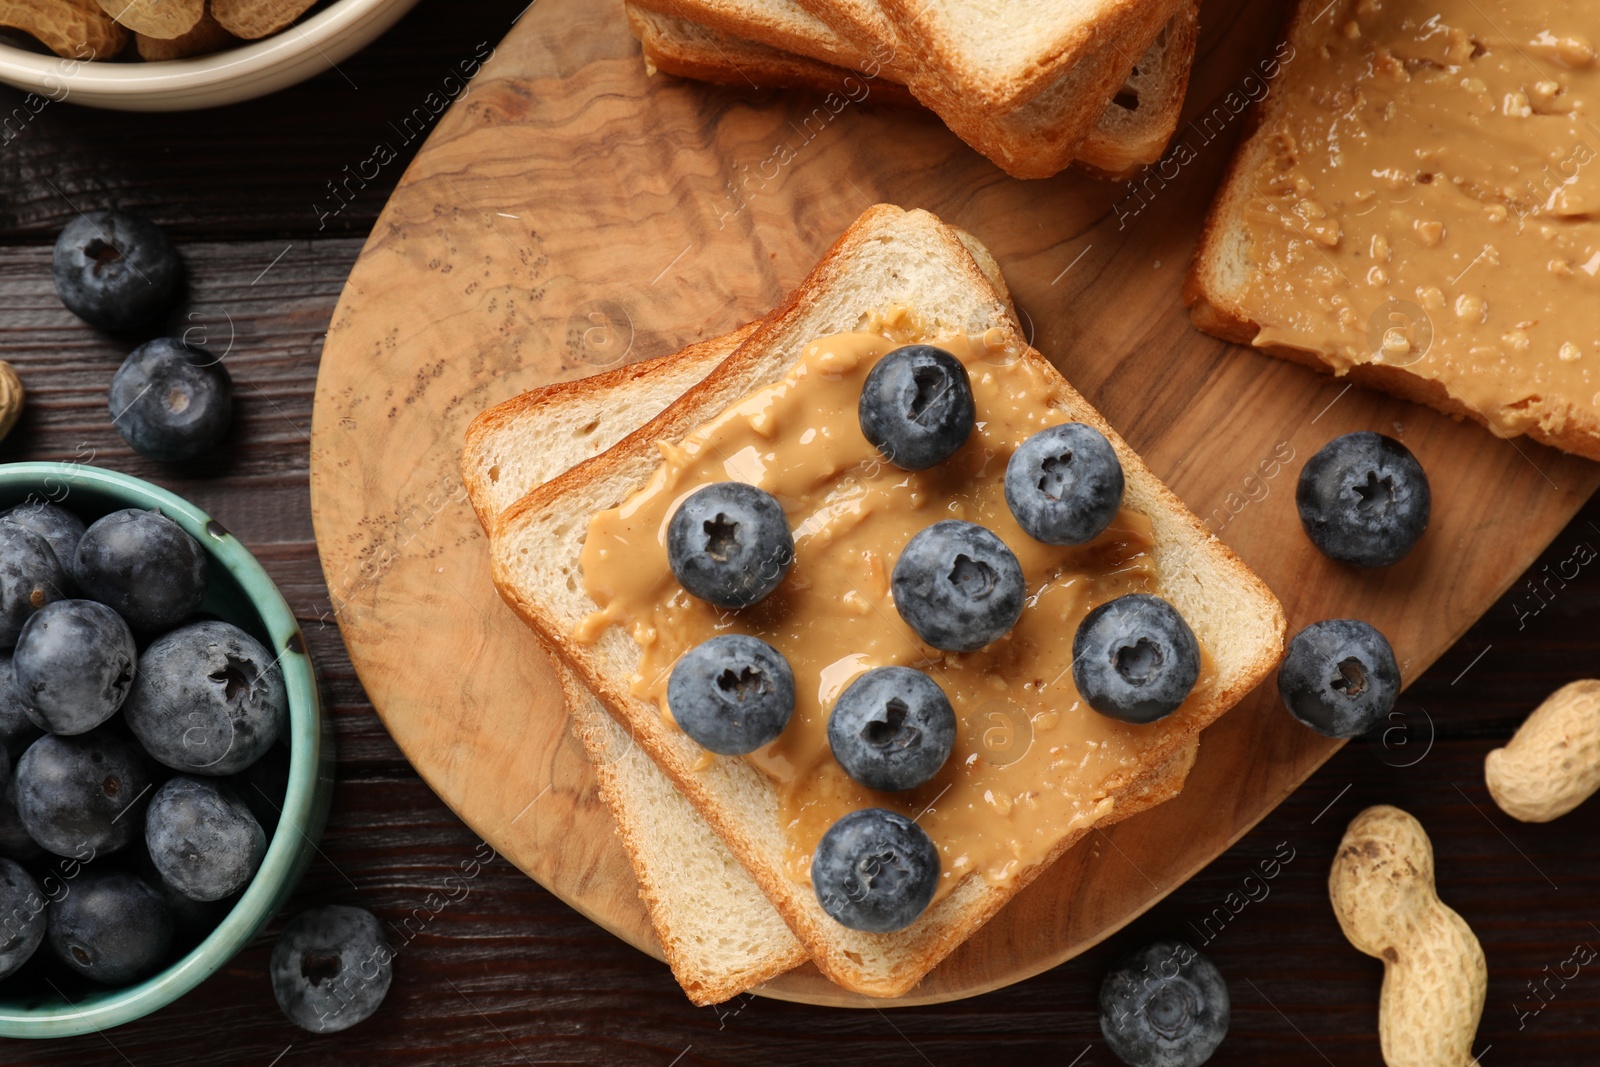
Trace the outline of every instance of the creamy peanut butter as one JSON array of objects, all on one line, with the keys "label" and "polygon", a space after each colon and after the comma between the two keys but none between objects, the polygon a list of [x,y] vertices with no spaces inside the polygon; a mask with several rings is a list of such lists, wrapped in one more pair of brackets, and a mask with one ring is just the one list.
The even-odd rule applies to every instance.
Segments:
[{"label": "creamy peanut butter", "polygon": [[[780,792],[791,876],[804,883],[815,844],[832,823],[852,810],[881,805],[917,819],[942,853],[941,895],[973,870],[1000,885],[1043,858],[1063,836],[1108,815],[1107,784],[1193,714],[1189,703],[1160,724],[1134,727],[1096,714],[1079,699],[1071,673],[1071,646],[1080,618],[1101,602],[1129,592],[1156,592],[1149,520],[1126,507],[1093,543],[1075,548],[1044,545],[1021,532],[1003,498],[1003,476],[1009,456],[1029,435],[1069,420],[1055,384],[1039,363],[1005,347],[1003,337],[927,336],[905,308],[871,316],[865,330],[815,340],[781,380],[748,396],[674,445],[660,442],[663,463],[647,486],[621,506],[592,518],[580,559],[585,583],[600,609],[586,620],[579,637],[592,641],[611,624],[626,626],[643,651],[631,691],[656,703],[671,722],[665,696],[671,670],[680,655],[720,632],[743,632],[763,638],[787,657],[797,680],[797,705],[781,738],[745,758],[770,776]],[[1031,591],[1020,621],[1009,634],[975,653],[944,653],[922,644],[895,611],[888,580],[901,549],[918,530],[947,517],[982,523],[1016,553]],[[793,530],[797,561],[785,581],[765,601],[739,612],[725,612],[690,596],[674,581],[665,553],[666,524],[680,502],[705,483],[731,479],[758,485],[781,501]],[[927,671],[949,696],[961,723],[953,755],[933,780],[904,794],[877,793],[852,782],[832,757],[825,731],[833,701],[855,677],[872,667],[907,665]],[[937,343],[967,366],[976,402],[977,428],[956,455],[931,470],[907,473],[884,462],[860,432],[856,407],[864,379],[876,360],[904,343]],[[1213,669],[1206,658],[1197,690],[1206,688]]]},{"label": "creamy peanut butter", "polygon": [[1594,52],[1600,17],[1593,6],[1552,0],[1340,0],[1320,18],[1339,28],[1319,48],[1300,47],[1286,63],[1262,134],[1274,148],[1246,177],[1252,186],[1246,218],[1253,274],[1241,304],[1261,329],[1255,344],[1288,346],[1317,354],[1340,374],[1359,364],[1397,365],[1435,381],[1505,434],[1524,433],[1534,422],[1531,403],[1566,401],[1565,411],[1600,408],[1600,128],[1596,126],[1600,71]]}]

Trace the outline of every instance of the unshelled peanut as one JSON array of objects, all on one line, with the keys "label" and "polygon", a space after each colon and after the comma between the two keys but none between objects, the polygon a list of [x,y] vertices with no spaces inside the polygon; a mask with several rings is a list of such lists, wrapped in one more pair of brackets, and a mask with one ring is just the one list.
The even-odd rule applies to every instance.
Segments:
[{"label": "unshelled peanut", "polygon": [[1567,813],[1600,790],[1600,681],[1589,679],[1572,682],[1551,694],[1527,719],[1506,746],[1489,752],[1484,767],[1489,793],[1499,807],[1509,815],[1523,822],[1547,822]]},{"label": "unshelled peanut", "polygon": [[1329,887],[1333,909],[1347,939],[1359,950],[1384,961],[1385,969],[1379,1008],[1379,1037],[1387,1067],[1465,1067],[1476,1062],[1471,1049],[1485,1001],[1487,985],[1486,962],[1480,944],[1465,921],[1437,898],[1432,845],[1421,825],[1411,815],[1391,806],[1374,806],[1360,813],[1348,827],[1331,869]]}]

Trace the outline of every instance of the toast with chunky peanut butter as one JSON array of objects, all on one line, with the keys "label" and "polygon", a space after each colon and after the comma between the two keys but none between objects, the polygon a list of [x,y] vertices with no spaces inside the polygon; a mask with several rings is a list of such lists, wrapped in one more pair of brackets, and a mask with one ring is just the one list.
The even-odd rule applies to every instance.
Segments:
[{"label": "toast with chunky peanut butter", "polygon": [[1600,69],[1593,43],[1600,23],[1591,9],[1548,1],[1495,7],[1493,17],[1472,0],[1395,0],[1379,5],[1307,0],[1292,18],[1273,91],[1256,106],[1254,130],[1239,148],[1208,217],[1184,291],[1193,323],[1206,332],[1482,423],[1501,436],[1522,435],[1595,460],[1600,457],[1600,319],[1596,315],[1600,261],[1600,181],[1595,180]]},{"label": "toast with chunky peanut butter", "polygon": [[[1171,495],[1103,421],[1022,338],[1004,303],[957,238],[931,215],[882,206],[867,211],[797,290],[735,354],[650,423],[603,454],[535,490],[505,513],[495,527],[492,549],[496,582],[503,596],[576,671],[731,848],[828,976],[848,988],[879,996],[900,995],[1090,828],[1154,796],[1199,732],[1261,680],[1282,652],[1282,610],[1266,588]],[[797,878],[780,814],[780,794],[767,774],[743,758],[711,757],[666,720],[655,703],[635,695],[630,682],[645,653],[629,630],[617,625],[582,634],[599,607],[589,594],[580,560],[591,517],[625,502],[653,479],[667,452],[699,426],[756,388],[784,377],[810,340],[862,327],[876,307],[918,308],[927,328],[986,338],[1013,355],[1019,372],[1048,382],[1052,417],[1086,422],[1107,434],[1127,475],[1126,509],[1149,533],[1144,556],[1156,585],[1189,622],[1206,651],[1208,667],[1181,711],[1128,743],[1127,755],[1091,788],[1070,797],[1073,827],[1048,842],[1033,861],[992,878],[985,870],[965,874],[912,925],[894,934],[868,934],[844,928],[826,916],[804,878]]]},{"label": "toast with chunky peanut butter", "polygon": [[[704,1005],[726,1000],[806,960],[806,952],[762,892],[705,821],[572,671],[558,660],[557,668],[573,729],[595,767],[598,784],[638,878],[641,895],[675,977],[693,1002]],[[723,337],[692,345],[677,354],[534,390],[484,411],[469,428],[461,465],[469,497],[487,532],[506,507],[559,473],[606,450],[696,384],[755,330],[754,323]],[[1172,756],[1166,769],[1115,809],[1106,824],[1127,818],[1178,795],[1198,753],[1197,739]],[[988,251],[968,234],[955,231],[991,282],[1004,294],[1004,280]]]},{"label": "toast with chunky peanut butter", "polygon": [[[774,32],[767,19],[756,16],[765,6],[720,5],[717,18],[680,0],[629,0],[625,7],[632,32],[641,42],[649,69],[717,83],[752,87],[799,86],[854,99],[864,86],[867,98],[899,105],[919,100],[940,114],[954,132],[1015,177],[1041,177],[1057,173],[1076,159],[1102,175],[1119,176],[1159,158],[1175,129],[1192,61],[1197,25],[1197,7],[1189,0],[1154,9],[1148,20],[1051,84],[1037,97],[1007,110],[977,109],[965,97],[933,87],[915,66],[907,66],[894,43],[856,36],[850,30],[815,39]],[[786,15],[810,16],[790,2]]]}]

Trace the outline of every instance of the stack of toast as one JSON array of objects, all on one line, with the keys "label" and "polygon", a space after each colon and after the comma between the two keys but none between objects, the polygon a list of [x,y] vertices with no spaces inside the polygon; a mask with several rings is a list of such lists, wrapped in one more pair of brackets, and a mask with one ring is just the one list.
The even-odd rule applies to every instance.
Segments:
[{"label": "stack of toast", "polygon": [[[495,582],[502,596],[555,656],[575,731],[595,764],[601,789],[640,880],[641,892],[675,975],[696,1004],[722,1001],[808,960],[842,987],[877,998],[901,995],[1084,835],[1177,796],[1198,752],[1198,735],[1270,672],[1281,654],[1285,622],[1281,607],[1265,586],[1182,505],[1080,395],[1021,337],[998,266],[979,242],[925,212],[878,205],[862,215],[784,303],[758,322],[667,356],[524,394],[482,413],[469,429],[461,465],[472,502],[489,536]],[[582,631],[594,609],[580,559],[591,517],[635,497],[694,429],[788,372],[812,339],[870,328],[883,307],[914,309],[932,330],[982,337],[1018,356],[1015,364],[1048,381],[1051,416],[1087,424],[1107,435],[1127,476],[1125,506],[1150,523],[1149,565],[1160,592],[1184,615],[1206,652],[1206,669],[1179,714],[1140,729],[1138,753],[1069,802],[1088,814],[1047,844],[1039,861],[1000,880],[972,870],[905,929],[881,934],[848,929],[825,914],[806,878],[787,865],[776,784],[744,756],[711,756],[631,684],[643,651],[627,625],[610,625],[594,639]],[[1060,715],[1094,715],[1070,696],[1061,698]]]},{"label": "stack of toast", "polygon": [[752,87],[803,87],[854,102],[918,103],[934,112],[961,138],[1014,178],[1053,176],[1075,162],[1103,176],[1122,177],[1159,159],[1176,128],[1196,44],[1198,0],[1017,0],[1001,5],[957,0],[625,0],[628,22],[643,48],[647,69],[711,82]]}]

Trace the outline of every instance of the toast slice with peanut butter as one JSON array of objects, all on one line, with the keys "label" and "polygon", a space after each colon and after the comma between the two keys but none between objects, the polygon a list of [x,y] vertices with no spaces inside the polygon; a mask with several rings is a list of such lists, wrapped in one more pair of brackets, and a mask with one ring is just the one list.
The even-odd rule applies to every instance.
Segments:
[{"label": "toast slice with peanut butter", "polygon": [[[595,768],[598,784],[640,884],[640,892],[674,976],[696,1005],[723,1002],[807,960],[805,950],[725,844],[572,671],[558,660],[557,670],[574,731]],[[564,471],[605,451],[699,382],[756,329],[752,323],[723,337],[689,346],[678,353],[524,393],[483,412],[469,427],[460,463],[469,498],[487,533],[503,511],[530,491]],[[1198,740],[1179,751],[1139,794],[1118,807],[1109,822],[1124,820],[1178,794],[1198,753]],[[1004,294],[1006,284],[989,252],[970,235],[956,231],[991,283]]]},{"label": "toast slice with peanut butter", "polygon": [[[1190,753],[1197,734],[1265,676],[1282,652],[1283,613],[1269,591],[1181,505],[1038,353],[1027,347],[1004,302],[955,235],[927,213],[882,206],[867,211],[797,290],[729,359],[651,422],[598,457],[530,492],[495,523],[492,548],[496,584],[505,598],[582,679],[728,845],[800,939],[822,972],[848,988],[876,996],[900,995],[1092,827],[1159,795],[1176,759]],[[986,871],[966,874],[910,927],[890,935],[849,931],[825,915],[805,879],[795,877],[774,781],[744,758],[707,756],[630,685],[644,651],[626,627],[609,625],[590,640],[580,633],[599,607],[589,594],[580,560],[591,516],[626,502],[652,479],[674,445],[754,389],[784,377],[810,340],[860,328],[874,309],[892,305],[919,310],[929,327],[991,339],[1028,373],[1049,381],[1052,417],[1086,422],[1108,435],[1127,474],[1127,507],[1149,530],[1148,556],[1157,586],[1188,619],[1206,651],[1209,666],[1181,711],[1137,739],[1137,753],[1070,801],[1085,817],[1040,849],[1036,860],[991,879]]]},{"label": "toast slice with peanut butter", "polygon": [[1303,0],[1291,19],[1273,91],[1257,105],[1253,133],[1242,143],[1212,207],[1184,289],[1194,325],[1208,333],[1484,424],[1500,436],[1522,435],[1575,454],[1600,460],[1600,187],[1600,132],[1600,62],[1594,53],[1600,21],[1592,9],[1546,0],[1494,7],[1492,16],[1471,0],[1394,0],[1381,5]]}]

